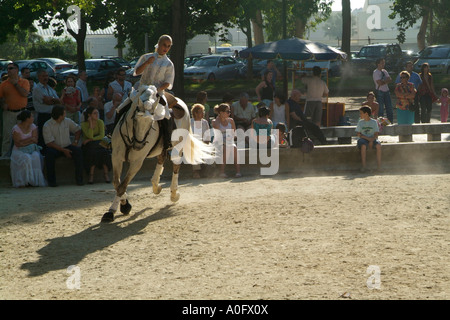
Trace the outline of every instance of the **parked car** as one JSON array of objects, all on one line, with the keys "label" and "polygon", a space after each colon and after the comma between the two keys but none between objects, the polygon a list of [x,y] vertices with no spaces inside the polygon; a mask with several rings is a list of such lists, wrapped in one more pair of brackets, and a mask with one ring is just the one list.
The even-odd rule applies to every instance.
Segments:
[{"label": "parked car", "polygon": [[406,63],[406,62],[411,61],[414,63],[418,58],[419,54],[418,53],[413,51],[414,50],[402,50],[403,55],[402,60],[403,58],[403,65],[407,64]]},{"label": "parked car", "polygon": [[52,66],[56,73],[57,74],[62,72],[63,71],[74,68],[73,67],[73,64],[58,58],[37,58],[37,60],[41,60],[46,62]]},{"label": "parked car", "polygon": [[243,65],[235,59],[229,56],[217,55],[209,55],[200,58],[191,66],[184,69],[184,75],[185,79],[198,80],[208,80],[212,81],[216,80],[235,79],[239,77],[239,68]]},{"label": "parked car", "polygon": [[[88,80],[99,81],[105,80],[110,72],[114,72],[118,70],[118,69],[122,67],[119,63],[113,60],[109,59],[86,59],[85,61],[86,71],[88,76]],[[70,74],[78,75],[78,65],[73,68],[62,72],[58,75],[57,80],[62,81]]]},{"label": "parked car", "polygon": [[374,44],[363,46],[357,54],[351,60],[351,64],[354,70],[358,72],[371,73],[376,67],[376,60],[380,58],[384,58],[386,63],[384,68],[389,72],[398,73],[403,67],[403,54],[400,45],[395,43],[391,44],[384,43],[386,44]]},{"label": "parked car", "polygon": [[126,69],[130,69],[132,67],[129,61],[128,61],[123,58],[116,56],[101,56],[101,58],[114,60],[115,61],[119,63],[122,67]]},{"label": "parked car", "polygon": [[133,68],[126,70],[126,80],[134,84],[141,78],[141,75],[135,76],[134,77],[134,73],[135,67],[131,67]]},{"label": "parked car", "polygon": [[0,59],[0,77],[1,77],[5,74],[7,74],[7,69],[6,69],[8,64],[13,62],[10,60],[4,59]]},{"label": "parked car", "polygon": [[184,68],[186,68],[192,65],[200,58],[206,55],[207,54],[193,54],[186,57],[185,56],[184,63]]},{"label": "parked car", "polygon": [[36,59],[32,59],[34,60],[20,60],[14,61],[19,67],[19,71],[26,67],[30,69],[30,77],[34,79],[37,79],[37,71],[41,69],[45,69],[50,77],[55,77],[56,73],[53,67],[48,63],[44,61]]},{"label": "parked car", "polygon": [[430,46],[424,49],[420,54],[417,61],[415,63],[414,67],[414,71],[419,72],[423,63],[427,62],[430,66],[430,71],[433,75],[433,73],[443,73],[450,74],[450,44],[444,44],[440,45],[436,45]]}]

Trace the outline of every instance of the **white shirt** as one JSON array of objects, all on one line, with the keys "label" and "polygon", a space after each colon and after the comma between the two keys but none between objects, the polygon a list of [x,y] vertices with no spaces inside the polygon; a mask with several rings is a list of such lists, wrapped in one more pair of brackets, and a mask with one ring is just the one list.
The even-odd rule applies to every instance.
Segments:
[{"label": "white shirt", "polygon": [[80,79],[78,79],[76,83],[76,87],[80,90],[81,94],[81,101],[84,102],[88,100],[89,96],[88,90],[87,87],[86,82]]},{"label": "white shirt", "polygon": [[61,147],[66,147],[72,144],[70,137],[70,133],[74,134],[82,128],[69,118],[65,118],[61,123],[56,122],[53,118],[47,121],[46,121],[43,127],[43,137],[46,145],[51,142],[54,142]]},{"label": "white shirt", "polygon": [[378,68],[374,70],[373,75],[373,79],[375,84],[375,88],[378,90],[385,92],[389,92],[389,88],[387,84],[381,85],[380,87],[377,83],[377,80],[384,80],[388,78],[389,78],[389,73],[384,69],[381,70],[381,72]]},{"label": "white shirt", "polygon": [[108,125],[113,124],[115,120],[116,112],[116,110],[114,113],[112,117],[110,118],[108,118],[107,113],[112,109],[113,105],[113,101],[108,101],[110,102],[105,103],[104,108],[104,122],[105,126]]},{"label": "white shirt", "polygon": [[59,99],[58,95],[55,90],[48,85],[44,85],[41,83],[37,83],[34,88],[32,95],[33,105],[35,109],[38,113],[51,113],[54,106],[55,105],[48,105],[43,102],[43,96],[47,96]]},{"label": "white shirt", "polygon": [[124,84],[122,88],[122,85],[116,80],[109,84],[113,90],[113,94],[118,93],[122,94],[123,96],[122,101],[123,101],[127,98],[131,91],[132,87],[132,86],[131,82],[127,81],[124,81]]},{"label": "white shirt", "polygon": [[[135,70],[136,70],[151,57],[155,57],[154,62],[146,67],[142,73],[142,76],[140,80],[140,84],[149,85],[154,85],[158,88],[165,83],[169,83],[168,90],[172,89],[173,84],[174,80],[175,74],[174,66],[171,60],[165,55],[160,55],[156,52],[154,53],[144,54],[139,60],[135,66]],[[135,71],[135,76],[138,75]]]},{"label": "white shirt", "polygon": [[318,77],[314,76],[312,77],[305,77],[301,79],[301,82],[307,86],[307,91],[306,100],[309,101],[322,101],[322,98],[324,94],[328,94],[329,92],[328,88],[325,82]]}]

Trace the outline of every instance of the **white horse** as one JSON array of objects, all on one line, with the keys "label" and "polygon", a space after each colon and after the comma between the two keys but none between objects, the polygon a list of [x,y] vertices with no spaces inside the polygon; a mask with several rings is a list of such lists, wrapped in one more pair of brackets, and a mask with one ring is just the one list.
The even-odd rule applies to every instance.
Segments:
[{"label": "white horse", "polygon": [[[163,150],[163,138],[160,132],[158,120],[165,118],[173,117],[175,125],[173,137],[176,141],[172,140],[173,147],[172,152],[173,172],[170,190],[170,199],[174,202],[178,201],[180,197],[178,191],[178,176],[182,160],[190,164],[199,164],[212,155],[209,147],[194,137],[191,130],[189,112],[185,103],[180,99],[174,98],[172,110],[172,116],[168,116],[169,104],[165,96],[159,96],[155,87],[142,85],[131,93],[129,98],[120,105],[117,110],[119,119],[111,137],[113,178],[113,184],[116,191],[116,195],[110,209],[102,216],[102,222],[110,222],[114,220],[114,216],[120,203],[120,211],[127,216],[131,210],[131,205],[127,199],[127,186],[138,172],[146,158],[158,157],[158,161],[151,180],[154,194],[159,194],[163,188],[159,183],[168,150]],[[121,180],[122,167],[124,162],[128,162],[129,166],[124,179]]]}]

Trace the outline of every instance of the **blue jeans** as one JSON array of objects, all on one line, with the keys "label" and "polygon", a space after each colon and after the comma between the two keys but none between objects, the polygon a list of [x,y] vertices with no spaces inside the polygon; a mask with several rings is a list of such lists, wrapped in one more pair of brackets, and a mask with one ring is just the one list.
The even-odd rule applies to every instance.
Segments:
[{"label": "blue jeans", "polygon": [[384,116],[384,110],[386,106],[386,115],[390,122],[393,123],[393,108],[391,98],[389,91],[384,92],[384,91],[377,90],[377,101],[379,104],[379,116]]}]

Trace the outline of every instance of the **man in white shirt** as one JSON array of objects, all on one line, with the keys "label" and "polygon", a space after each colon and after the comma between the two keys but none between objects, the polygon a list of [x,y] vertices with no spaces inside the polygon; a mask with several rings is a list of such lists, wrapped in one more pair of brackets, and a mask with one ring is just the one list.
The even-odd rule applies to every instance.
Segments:
[{"label": "man in white shirt", "polygon": [[239,100],[235,102],[231,105],[231,116],[234,120],[236,124],[236,128],[242,128],[244,131],[250,128],[253,120],[256,118],[256,109],[254,105],[250,102],[248,94],[244,92],[245,93],[241,93]]},{"label": "man in white shirt", "polygon": [[376,97],[379,104],[379,113],[378,111],[379,116],[384,116],[384,110],[386,106],[386,113],[387,117],[392,124],[393,122],[393,108],[391,99],[388,85],[392,80],[388,72],[384,69],[385,65],[385,60],[382,58],[376,60],[377,67],[373,73],[373,79],[376,89]]},{"label": "man in white shirt", "polygon": [[[64,106],[57,105],[53,107],[51,115],[52,118],[44,124],[43,132],[44,140],[46,144],[45,159],[48,183],[50,187],[56,187],[55,161],[59,157],[64,155],[66,158],[70,158],[74,160],[75,168],[75,176],[77,185],[83,185],[83,163],[82,150],[78,145],[81,134],[81,130],[80,126],[70,119],[65,117],[65,111]],[[74,134],[74,141],[72,142],[70,138],[70,133]]]},{"label": "man in white shirt", "polygon": [[117,70],[116,75],[116,80],[110,83],[108,87],[107,95],[107,99],[108,101],[112,100],[114,94],[119,92],[122,96],[122,100],[125,100],[129,95],[132,89],[132,83],[128,81],[125,80],[126,76],[126,72],[125,69],[121,68]]},{"label": "man in white shirt", "polygon": [[49,78],[48,72],[43,69],[39,69],[37,73],[39,83],[34,87],[32,95],[33,105],[38,116],[37,122],[38,130],[38,143],[41,147],[45,147],[42,130],[45,122],[51,118],[51,114],[53,107],[57,104],[61,104],[61,101],[56,91],[48,84]]},{"label": "man in white shirt", "polygon": [[76,83],[76,87],[80,90],[81,94],[81,100],[82,102],[86,102],[89,98],[89,95],[87,87],[87,72],[84,70],[80,70],[78,74],[78,79]]},{"label": "man in white shirt", "polygon": [[116,115],[116,111],[117,107],[121,104],[122,100],[122,95],[119,93],[114,93],[112,97],[112,100],[108,102],[104,105],[105,121],[104,120],[106,134],[112,134],[113,132],[115,121]]},{"label": "man in white shirt", "polygon": [[307,86],[307,92],[305,108],[304,112],[308,120],[309,120],[315,124],[319,127],[321,126],[322,116],[322,97],[327,96],[329,92],[329,90],[325,82],[321,78],[321,68],[318,66],[313,66],[313,77],[308,77],[302,76],[301,82]]}]

